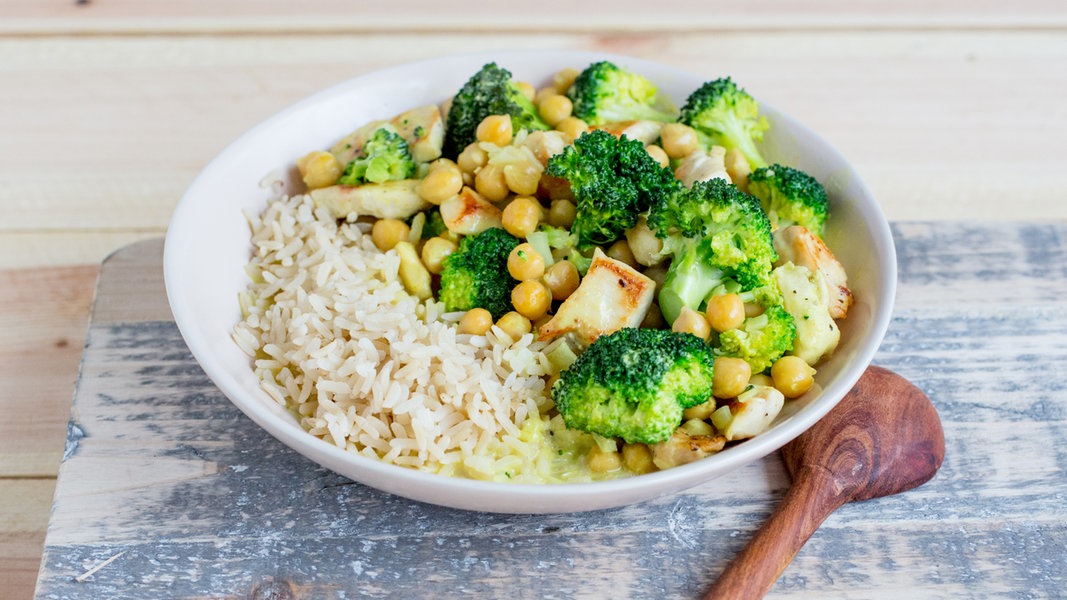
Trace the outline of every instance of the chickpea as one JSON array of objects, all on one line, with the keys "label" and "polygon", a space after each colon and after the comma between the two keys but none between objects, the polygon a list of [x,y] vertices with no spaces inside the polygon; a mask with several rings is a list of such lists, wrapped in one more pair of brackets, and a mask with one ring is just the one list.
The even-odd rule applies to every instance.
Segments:
[{"label": "chickpea", "polygon": [[488,163],[488,153],[476,143],[471,143],[460,152],[456,159],[456,164],[464,174],[472,174]]},{"label": "chickpea", "polygon": [[441,167],[432,170],[418,183],[417,192],[421,198],[434,205],[439,205],[445,200],[459,193],[463,186],[462,172],[456,167]]},{"label": "chickpea", "polygon": [[764,313],[764,307],[763,307],[757,303],[745,303],[744,308],[745,318],[751,318],[759,316]]},{"label": "chickpea", "polygon": [[705,317],[701,314],[687,307],[683,307],[680,313],[671,326],[674,332],[690,333],[706,341],[710,338],[710,327]]},{"label": "chickpea", "polygon": [[807,392],[812,386],[814,382],[813,377],[815,370],[802,359],[796,356],[789,355],[782,357],[771,366],[771,376],[775,387],[787,398],[796,398]]},{"label": "chickpea", "polygon": [[635,474],[644,474],[657,470],[653,462],[651,452],[647,445],[636,443],[628,443],[623,445],[621,454],[623,465],[630,471]]},{"label": "chickpea", "polygon": [[428,173],[443,168],[459,169],[458,165],[453,160],[446,158],[438,158],[428,164]]},{"label": "chickpea", "polygon": [[706,309],[706,317],[712,329],[717,332],[722,332],[741,327],[745,318],[745,308],[744,303],[738,294],[721,294],[709,298]]},{"label": "chickpea", "polygon": [[607,452],[601,449],[598,445],[594,445],[590,450],[587,456],[590,470],[596,473],[605,473],[617,470],[621,467],[621,460],[618,452]]},{"label": "chickpea", "polygon": [[711,424],[704,420],[697,418],[685,420],[681,427],[689,436],[708,436],[714,434],[714,430]]},{"label": "chickpea", "polygon": [[474,308],[467,311],[460,320],[458,324],[458,333],[464,334],[483,335],[488,332],[493,324],[492,316],[490,312],[483,308]]},{"label": "chickpea", "polygon": [[393,249],[398,242],[407,240],[410,232],[409,226],[401,220],[395,219],[380,219],[373,224],[371,234],[372,240],[376,247],[383,252]]},{"label": "chickpea", "polygon": [[502,316],[495,324],[499,328],[513,340],[517,340],[526,334],[530,333],[532,329],[532,324],[530,320],[521,314],[515,311],[511,311]]},{"label": "chickpea", "polygon": [[343,173],[344,168],[332,153],[320,151],[314,151],[297,160],[297,166],[303,181],[311,189],[321,188],[335,184]]},{"label": "chickpea", "polygon": [[503,168],[506,186],[514,193],[527,196],[535,194],[538,190],[543,169],[540,164],[533,161],[520,161],[515,163],[505,165]]},{"label": "chickpea", "polygon": [[576,217],[576,207],[574,203],[566,199],[552,200],[548,213],[547,221],[552,226],[566,229],[570,229]]},{"label": "chickpea", "polygon": [[535,198],[528,196],[518,196],[507,205],[502,212],[502,224],[505,230],[515,237],[524,238],[536,229],[541,219],[543,209],[540,204]]},{"label": "chickpea", "polygon": [[554,127],[564,119],[570,117],[572,113],[573,107],[572,101],[566,96],[559,94],[545,96],[538,105],[539,113],[542,119],[549,125]]},{"label": "chickpea", "polygon": [[580,73],[577,69],[568,67],[561,70],[554,75],[553,80],[553,85],[559,94],[564,94],[569,90]]},{"label": "chickpea", "polygon": [[545,260],[530,243],[521,243],[514,248],[508,256],[507,263],[509,274],[516,280],[523,281],[540,278],[545,272]]},{"label": "chickpea", "polygon": [[668,123],[663,125],[660,133],[661,139],[661,144],[666,154],[672,158],[681,158],[686,156],[697,150],[699,146],[697,135],[694,129],[688,126],[680,123]]},{"label": "chickpea", "polygon": [[563,133],[568,140],[572,141],[578,137],[583,133],[589,131],[589,127],[587,123],[581,119],[572,116],[564,119],[556,124],[555,128]]},{"label": "chickpea", "polygon": [[443,264],[446,258],[450,255],[457,249],[457,245],[454,241],[441,237],[433,237],[425,242],[421,250],[421,258],[428,271],[433,274],[440,274],[443,269]]},{"label": "chickpea", "polygon": [[543,279],[549,290],[553,300],[560,301],[564,300],[572,294],[578,286],[580,282],[580,277],[577,269],[571,261],[567,260],[562,260],[551,265],[544,274]]},{"label": "chickpea", "polygon": [[764,373],[759,373],[751,376],[749,383],[753,385],[768,387],[774,387],[774,383],[772,378],[768,375]]},{"label": "chickpea", "polygon": [[666,167],[669,166],[670,158],[661,146],[653,144],[645,147],[646,152],[662,167]]},{"label": "chickpea", "polygon": [[512,304],[517,312],[531,321],[538,319],[546,314],[551,305],[551,295],[545,284],[535,279],[529,279],[521,282],[513,288],[511,295]]},{"label": "chickpea", "polygon": [[720,398],[734,398],[747,388],[751,375],[751,367],[744,359],[720,356],[716,358],[713,364],[713,396]]},{"label": "chickpea", "polygon": [[550,85],[540,89],[536,93],[533,101],[535,106],[540,104],[544,99],[550,96],[560,94],[555,87]]},{"label": "chickpea", "polygon": [[496,165],[488,164],[478,170],[475,176],[475,189],[487,200],[491,202],[498,202],[504,200],[510,193],[505,177],[503,167]]},{"label": "chickpea", "polygon": [[620,239],[613,243],[606,251],[606,255],[611,258],[617,260],[635,268],[639,266],[626,239]]},{"label": "chickpea", "polygon": [[682,413],[685,420],[702,419],[707,419],[715,411],[717,407],[716,403],[712,398],[703,403],[687,409]]},{"label": "chickpea", "polygon": [[526,98],[532,102],[534,101],[536,94],[536,90],[534,86],[530,83],[526,81],[517,81],[516,84],[519,89]]},{"label": "chickpea", "polygon": [[505,146],[510,145],[513,137],[513,131],[511,117],[507,115],[488,115],[478,125],[476,129],[476,139],[481,142],[486,142],[491,143],[497,146]]}]

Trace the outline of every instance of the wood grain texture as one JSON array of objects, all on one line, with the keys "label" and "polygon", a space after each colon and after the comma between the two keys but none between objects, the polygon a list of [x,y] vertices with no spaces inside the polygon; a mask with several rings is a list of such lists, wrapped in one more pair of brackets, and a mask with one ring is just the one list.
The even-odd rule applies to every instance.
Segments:
[{"label": "wood grain texture", "polygon": [[943,431],[937,411],[924,393],[906,379],[881,367],[871,365],[856,384],[826,416],[782,448],[781,454],[791,481],[790,488],[772,515],[726,567],[705,595],[705,600],[741,600],[764,597],[806,542],[830,514],[847,502],[863,501],[906,492],[930,480],[941,466],[945,451]]},{"label": "wood grain texture", "polygon": [[1065,24],[1063,7],[1049,0],[1027,0],[1010,5],[994,1],[924,3],[920,1],[843,3],[832,0],[806,0],[785,5],[768,0],[752,0],[743,4],[722,1],[702,2],[683,0],[654,5],[634,0],[574,3],[563,0],[546,0],[537,4],[475,4],[461,2],[445,5],[429,0],[408,0],[404,2],[361,2],[357,8],[342,0],[316,0],[295,5],[279,0],[262,1],[246,0],[218,3],[207,0],[188,0],[179,3],[156,1],[69,2],[62,0],[9,0],[1,13],[8,18],[0,30],[14,33],[124,31],[140,33],[288,30],[332,31],[343,28],[359,31],[410,30],[415,24],[428,30],[500,31],[509,30],[687,31],[696,28],[718,31],[742,28],[810,28],[814,29],[911,27],[916,28],[960,27],[1045,28]]},{"label": "wood grain texture", "polygon": [[4,499],[0,506],[0,594],[5,598],[16,599],[32,597],[37,576],[48,523],[49,511],[45,508],[51,506],[55,485],[54,478],[20,479],[1,478],[0,483],[0,498]]},{"label": "wood grain texture", "polygon": [[[710,79],[729,73],[764,101],[786,111],[823,135],[856,165],[892,220],[992,219],[1067,220],[1067,203],[1053,201],[1067,185],[1058,141],[1067,137],[1067,77],[1067,39],[1062,28],[837,29],[773,28],[715,30],[696,21],[692,29],[676,31],[456,31],[424,19],[407,31],[248,32],[242,35],[31,35],[0,38],[0,157],[0,191],[6,215],[0,222],[0,268],[77,263],[97,264],[111,251],[137,239],[162,235],[175,205],[193,178],[226,144],[268,116],[321,88],[375,69],[449,53],[514,49],[563,48],[609,51],[662,62]],[[97,12],[131,10],[125,4],[91,3],[86,22]],[[155,11],[187,10],[182,4],[156,4]],[[31,3],[35,10],[45,10],[48,3]]]},{"label": "wood grain texture", "polygon": [[0,346],[0,398],[5,398],[5,418],[0,419],[0,477],[54,477],[62,452],[64,433],[88,320],[88,312],[98,267],[78,267],[0,271]]},{"label": "wood grain texture", "polygon": [[[135,320],[92,323],[36,597],[242,597],[286,591],[297,598],[423,596],[456,597],[699,597],[786,492],[788,477],[775,455],[684,493],[632,506],[577,515],[494,515],[451,510],[391,497],[323,470],[273,440],[244,417],[211,385],[188,353],[170,320]],[[1060,598],[1067,582],[1067,450],[1059,443],[1067,416],[1065,383],[1053,375],[1067,360],[1067,314],[1062,311],[1067,275],[1052,259],[1067,254],[1067,226],[1054,224],[904,223],[893,225],[901,266],[897,311],[875,363],[905,374],[931,398],[943,419],[947,448],[944,466],[934,480],[906,494],[845,505],[825,522],[771,591],[774,598]],[[160,251],[158,242],[112,258],[142,265],[137,269],[104,269],[99,295],[120,289],[135,295],[126,273],[150,273]]]},{"label": "wood grain texture", "polygon": [[[0,10],[0,269],[16,269],[0,291],[0,406],[9,417],[0,422],[0,507],[0,581],[0,597],[30,598],[56,465],[59,459],[95,269],[108,254],[131,243],[163,235],[170,213],[192,178],[225,144],[258,121],[313,91],[373,69],[444,53],[515,48],[570,48],[612,51],[664,62],[710,77],[728,72],[773,104],[821,132],[856,164],[893,220],[1018,219],[1067,221],[1067,173],[1060,166],[1060,140],[1067,137],[1066,7],[1057,0],[849,3],[833,0],[672,3],[669,9],[629,0],[613,3],[611,15],[598,3],[509,4],[498,8],[456,0],[445,10],[427,0],[345,3],[338,0],[212,2],[205,0],[4,0]],[[983,450],[955,466],[953,493],[967,494],[989,469],[1018,488],[1056,500],[1064,496],[1044,475],[1064,461],[1035,441],[1048,433],[1041,419],[1063,420],[1062,389],[1049,362],[1002,361],[1005,346],[1018,353],[1015,321],[1054,323],[1062,291],[1042,273],[1066,262],[1062,249],[1056,260],[1036,261],[1030,254],[1062,247],[1054,227],[1011,228],[1007,239],[979,224],[947,235],[936,223],[898,223],[898,232],[922,246],[909,251],[911,281],[899,302],[904,327],[935,326],[945,333],[918,346],[890,332],[885,356],[899,370],[949,392],[945,407],[972,441],[980,439],[987,421],[1010,422],[1009,454]],[[796,560],[804,572],[848,582],[863,598],[915,586],[871,578],[846,560],[832,569],[802,553]],[[968,536],[1007,543],[1015,535],[1022,551],[1042,543],[1046,529],[977,531],[969,526],[940,551],[959,560],[976,549]],[[997,579],[1026,582],[1024,564],[1001,555],[1002,564],[955,578],[959,586]],[[964,244],[987,265],[989,277],[961,275],[955,267],[956,243]],[[1062,326],[1031,332],[1034,347],[1053,348],[1062,360]],[[78,297],[50,296],[36,270],[55,265],[50,285],[81,290]],[[971,319],[990,334],[978,340],[959,317]],[[934,565],[923,572],[932,581],[953,580]],[[37,515],[29,531],[8,516]],[[260,581],[262,596],[285,587]],[[765,497],[782,491],[765,487],[747,492]],[[751,515],[737,527],[755,527],[762,516]],[[967,369],[952,368],[957,361],[974,361]],[[892,552],[919,556],[898,544]],[[793,584],[788,571],[778,588]],[[1006,388],[1014,403],[1001,402]]]},{"label": "wood grain texture", "polygon": [[0,591],[4,598],[28,598],[32,596],[45,536],[55,483],[55,477],[63,452],[66,428],[88,320],[88,313],[98,269],[95,265],[0,271],[0,402],[5,416],[0,421]]}]

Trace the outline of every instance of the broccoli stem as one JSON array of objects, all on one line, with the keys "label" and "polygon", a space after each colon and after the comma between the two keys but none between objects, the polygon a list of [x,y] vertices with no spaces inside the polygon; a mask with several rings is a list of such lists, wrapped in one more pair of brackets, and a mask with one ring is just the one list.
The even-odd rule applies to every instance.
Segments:
[{"label": "broccoli stem", "polygon": [[762,168],[768,166],[767,162],[762,156],[751,134],[746,127],[744,123],[736,119],[731,119],[724,123],[725,127],[721,133],[727,142],[727,147],[736,147],[747,159],[753,168]]},{"label": "broccoli stem", "polygon": [[658,301],[661,312],[668,323],[673,323],[685,306],[697,311],[714,289],[722,285],[725,276],[723,271],[698,258],[697,253],[691,251],[675,258],[669,269],[663,285],[658,295]]}]

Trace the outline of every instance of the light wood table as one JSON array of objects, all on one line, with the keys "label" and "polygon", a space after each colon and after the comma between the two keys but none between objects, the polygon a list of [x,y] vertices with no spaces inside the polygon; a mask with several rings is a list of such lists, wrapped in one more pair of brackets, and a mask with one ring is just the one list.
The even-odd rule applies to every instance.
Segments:
[{"label": "light wood table", "polygon": [[[37,598],[271,597],[276,598],[423,597],[458,598],[696,598],[763,521],[789,484],[778,454],[691,490],[629,507],[578,514],[522,516],[470,513],[413,502],[373,490],[320,468],[272,439],[232,406],[199,370],[170,317],[161,283],[161,242],[148,240],[120,251],[103,264],[37,589]],[[891,326],[875,362],[908,377],[930,396],[941,415],[947,439],[946,462],[933,481],[906,494],[844,506],[818,531],[771,593],[773,598],[1062,598],[1067,586],[1067,458],[1063,443],[1067,400],[1060,374],[1067,359],[1067,225],[907,222],[893,225],[901,266],[898,302]]]},{"label": "light wood table", "polygon": [[[33,594],[97,270],[106,256],[133,241],[162,237],[173,207],[198,171],[227,143],[262,119],[316,90],[371,70],[446,53],[521,48],[568,48],[616,52],[663,62],[710,78],[728,73],[762,98],[823,134],[857,166],[892,221],[1023,220],[1035,223],[1067,222],[1067,180],[1062,142],[1067,136],[1067,5],[1060,0],[958,0],[953,2],[806,0],[788,3],[679,0],[673,3],[544,1],[533,4],[414,0],[351,3],[338,0],[183,0],[124,2],[97,0],[1,0],[0,5],[0,355],[0,490],[0,597],[24,600]],[[1055,394],[1056,375],[1034,375],[1034,393]]]}]

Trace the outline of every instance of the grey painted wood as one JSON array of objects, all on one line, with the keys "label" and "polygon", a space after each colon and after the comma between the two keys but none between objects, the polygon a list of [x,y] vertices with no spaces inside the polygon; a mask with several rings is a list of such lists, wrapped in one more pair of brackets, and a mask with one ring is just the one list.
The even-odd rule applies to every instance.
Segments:
[{"label": "grey painted wood", "polygon": [[[122,250],[104,265],[89,333],[37,591],[37,598],[341,598],[364,597],[519,598],[696,598],[768,515],[789,484],[777,455],[689,491],[638,505],[583,514],[540,516],[469,513],[408,501],[351,482],[313,464],[272,439],[243,416],[210,384],[183,345],[158,287],[161,245],[157,240]],[[901,264],[897,311],[875,362],[905,375],[929,394],[941,414],[947,438],[946,462],[935,480],[907,494],[844,506],[822,526],[771,592],[773,598],[1063,598],[1067,592],[1067,383],[1067,226],[1059,224],[903,223],[893,225]]]}]

